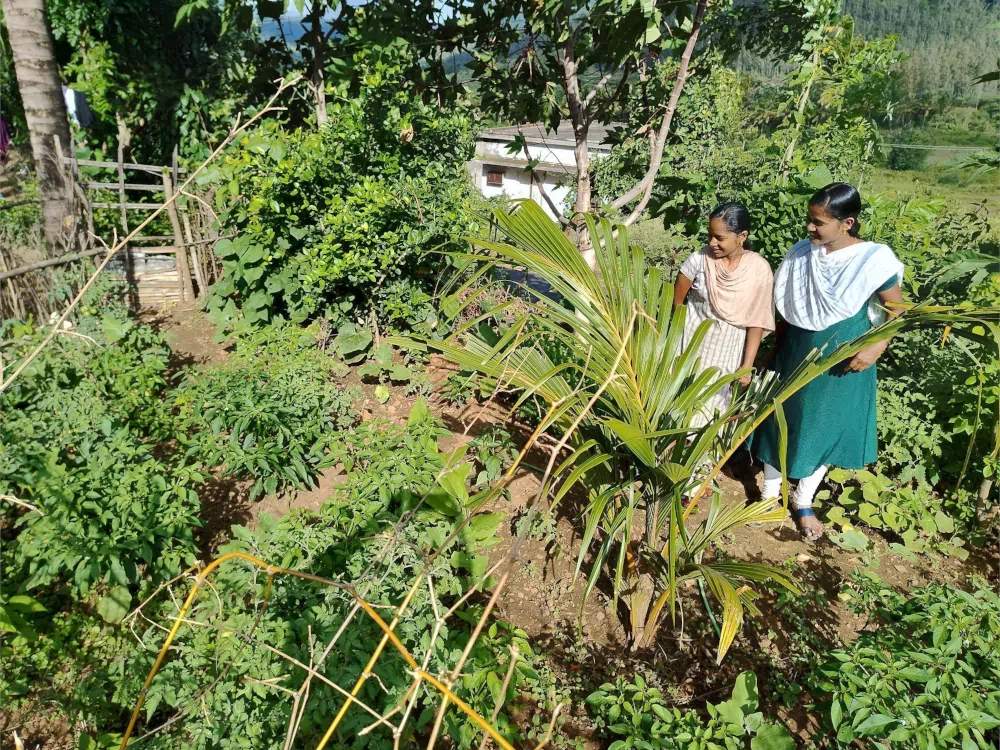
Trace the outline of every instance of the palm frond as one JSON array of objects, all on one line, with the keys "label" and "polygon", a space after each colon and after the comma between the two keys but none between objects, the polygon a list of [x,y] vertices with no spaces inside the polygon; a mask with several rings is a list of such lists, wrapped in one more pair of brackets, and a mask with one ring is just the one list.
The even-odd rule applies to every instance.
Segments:
[{"label": "palm frond", "polygon": [[[697,353],[713,322],[700,323],[683,347],[687,308],[673,305],[673,287],[657,269],[648,268],[641,250],[629,245],[626,228],[592,216],[585,216],[596,259],[596,274],[555,224],[534,201],[524,201],[510,213],[496,211],[497,241],[475,241],[470,252],[460,254],[463,263],[478,258],[486,267],[512,266],[544,281],[550,292],[526,287],[525,315],[504,329],[489,312],[476,317],[445,340],[392,338],[398,345],[435,350],[459,366],[495,379],[499,387],[519,393],[519,403],[534,397],[550,405],[540,428],[557,431],[568,440],[570,450],[546,488],[557,503],[581,483],[588,491],[577,573],[592,552],[585,593],[589,596],[602,573],[611,575],[616,604],[620,593],[637,589],[627,558],[635,553],[653,573],[660,590],[642,628],[633,614],[633,637],[650,643],[663,610],[676,614],[678,583],[692,577],[703,577],[724,610],[718,658],[724,657],[747,611],[756,614],[755,593],[745,584],[768,580],[794,590],[794,580],[781,568],[738,562],[702,564],[702,553],[726,534],[752,522],[782,521],[787,509],[787,480],[783,481],[783,508],[771,509],[767,503],[725,505],[714,495],[708,516],[692,529],[686,526],[699,501],[732,453],[771,414],[778,424],[780,461],[785,472],[788,433],[782,404],[815,378],[874,343],[912,328],[949,325],[954,334],[978,341],[1000,340],[1000,311],[917,305],[831,352],[814,351],[780,383],[773,374],[753,379],[749,388],[737,390],[730,407],[702,422],[710,398],[742,376],[704,367]],[[687,509],[680,499],[705,461],[712,467]],[[644,538],[633,540],[633,522],[642,511],[646,518]],[[473,284],[464,283],[455,295],[474,295]]]}]

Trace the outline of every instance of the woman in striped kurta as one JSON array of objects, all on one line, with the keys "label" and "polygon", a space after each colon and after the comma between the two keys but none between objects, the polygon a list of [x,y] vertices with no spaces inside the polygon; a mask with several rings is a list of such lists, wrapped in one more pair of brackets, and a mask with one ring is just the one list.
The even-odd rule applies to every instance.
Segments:
[{"label": "woman in striped kurta", "polygon": [[[724,375],[752,367],[763,335],[774,330],[773,275],[767,260],[749,248],[750,215],[741,203],[727,203],[716,208],[710,216],[708,245],[688,258],[682,266],[675,286],[674,305],[686,304],[688,309],[682,340],[684,348],[689,346],[699,325],[707,319],[714,322],[701,344],[699,354],[702,369],[716,366]],[[694,428],[702,427],[718,413],[726,410],[732,401],[731,389],[727,387],[715,394],[691,423]],[[740,381],[746,386],[751,378],[748,373]]]}]

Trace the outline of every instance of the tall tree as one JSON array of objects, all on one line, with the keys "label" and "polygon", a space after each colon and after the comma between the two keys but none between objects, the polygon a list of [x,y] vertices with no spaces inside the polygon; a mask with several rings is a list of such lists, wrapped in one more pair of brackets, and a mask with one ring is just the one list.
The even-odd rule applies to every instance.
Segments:
[{"label": "tall tree", "polygon": [[[623,212],[625,226],[642,217],[664,163],[664,152],[695,54],[702,55],[709,47],[728,52],[744,48],[794,49],[806,30],[813,26],[817,8],[840,0],[565,0],[556,3],[533,0],[498,0],[486,4],[475,0],[448,0],[472,60],[468,65],[478,86],[484,109],[499,120],[519,122],[541,121],[554,130],[562,119],[571,121],[576,147],[576,213],[590,211],[592,191],[588,138],[592,124],[617,125],[615,138],[639,137],[648,142],[648,161],[640,178],[609,200],[610,209]],[[672,80],[664,97],[648,99],[652,79],[668,66]],[[638,96],[650,104],[642,118],[633,117],[627,104]]]},{"label": "tall tree", "polygon": [[195,21],[176,25],[177,15],[185,0],[116,0],[112,2],[89,0],[44,0],[64,83],[85,94],[95,120],[77,135],[78,143],[113,155],[121,142],[128,158],[142,163],[165,164],[175,146],[188,158],[204,157],[222,139],[237,113],[267,100],[282,65],[291,62],[281,45],[261,38],[259,27],[244,29],[224,22],[224,10],[215,3],[200,11]]},{"label": "tall tree", "polygon": [[61,244],[64,221],[72,210],[67,198],[68,194],[63,178],[64,170],[58,159],[57,141],[64,154],[69,154],[71,146],[67,113],[50,30],[47,21],[44,0],[2,0],[12,54],[36,169],[43,212],[43,230],[50,253],[57,251]]},{"label": "tall tree", "polygon": [[467,20],[461,28],[462,34],[474,33],[468,49],[474,60],[468,65],[479,84],[484,108],[498,118],[519,122],[541,121],[554,130],[564,118],[571,122],[576,148],[576,186],[575,213],[591,210],[591,179],[588,140],[593,123],[611,124],[620,114],[621,103],[627,100],[631,86],[640,85],[649,66],[659,59],[672,56],[679,60],[675,87],[668,101],[662,103],[664,115],[659,128],[646,128],[651,147],[648,173],[614,202],[618,209],[640,198],[640,205],[630,213],[626,223],[632,223],[642,212],[662,157],[663,145],[689,69],[708,1],[671,0],[657,3],[640,0],[575,0],[559,3],[542,3],[531,0],[503,0],[493,3],[459,0],[454,5],[454,15]]},{"label": "tall tree", "polygon": [[247,32],[260,18],[279,30],[281,36],[274,42],[284,46],[287,55],[280,70],[283,75],[299,69],[308,83],[311,110],[318,127],[327,121],[327,97],[330,92],[346,85],[355,93],[362,85],[359,75],[364,60],[388,54],[394,65],[405,65],[404,86],[427,102],[454,100],[459,90],[454,69],[450,76],[445,69],[444,56],[457,46],[453,40],[459,20],[444,13],[436,0],[230,0],[183,0],[176,17],[179,27],[200,20],[205,13],[214,14],[221,8],[223,27]]}]

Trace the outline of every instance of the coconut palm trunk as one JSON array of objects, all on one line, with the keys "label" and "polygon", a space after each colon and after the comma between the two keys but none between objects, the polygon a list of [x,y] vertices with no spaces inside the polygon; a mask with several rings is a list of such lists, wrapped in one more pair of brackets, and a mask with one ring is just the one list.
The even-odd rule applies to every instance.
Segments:
[{"label": "coconut palm trunk", "polygon": [[[43,212],[43,230],[48,251],[53,254],[61,248],[64,220],[72,211],[63,179],[64,171],[58,159],[56,145],[57,139],[64,154],[69,154],[71,145],[67,113],[51,34],[47,20],[44,0],[1,0],[9,36],[19,90],[23,104],[38,180]],[[23,258],[28,262],[38,258]]]}]

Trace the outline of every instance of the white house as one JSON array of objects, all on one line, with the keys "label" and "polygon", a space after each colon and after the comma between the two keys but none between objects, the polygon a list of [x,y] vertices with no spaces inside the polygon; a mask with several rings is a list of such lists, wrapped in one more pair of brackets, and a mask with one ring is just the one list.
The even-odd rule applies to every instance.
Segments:
[{"label": "white house", "polygon": [[[539,192],[538,181],[558,208],[563,211],[569,208],[568,197],[573,185],[576,168],[574,152],[575,144],[571,123],[563,120],[556,131],[547,133],[543,124],[526,125],[522,128],[531,159],[539,161],[534,168],[534,179],[525,169],[529,160],[522,151],[511,154],[507,147],[519,134],[517,126],[488,129],[478,138],[475,157],[467,164],[475,184],[486,197],[505,195],[511,198],[529,198],[534,200],[552,217],[552,210]],[[591,160],[607,155],[612,148],[604,142],[607,132],[603,126],[595,124],[589,128],[588,145]]]}]

